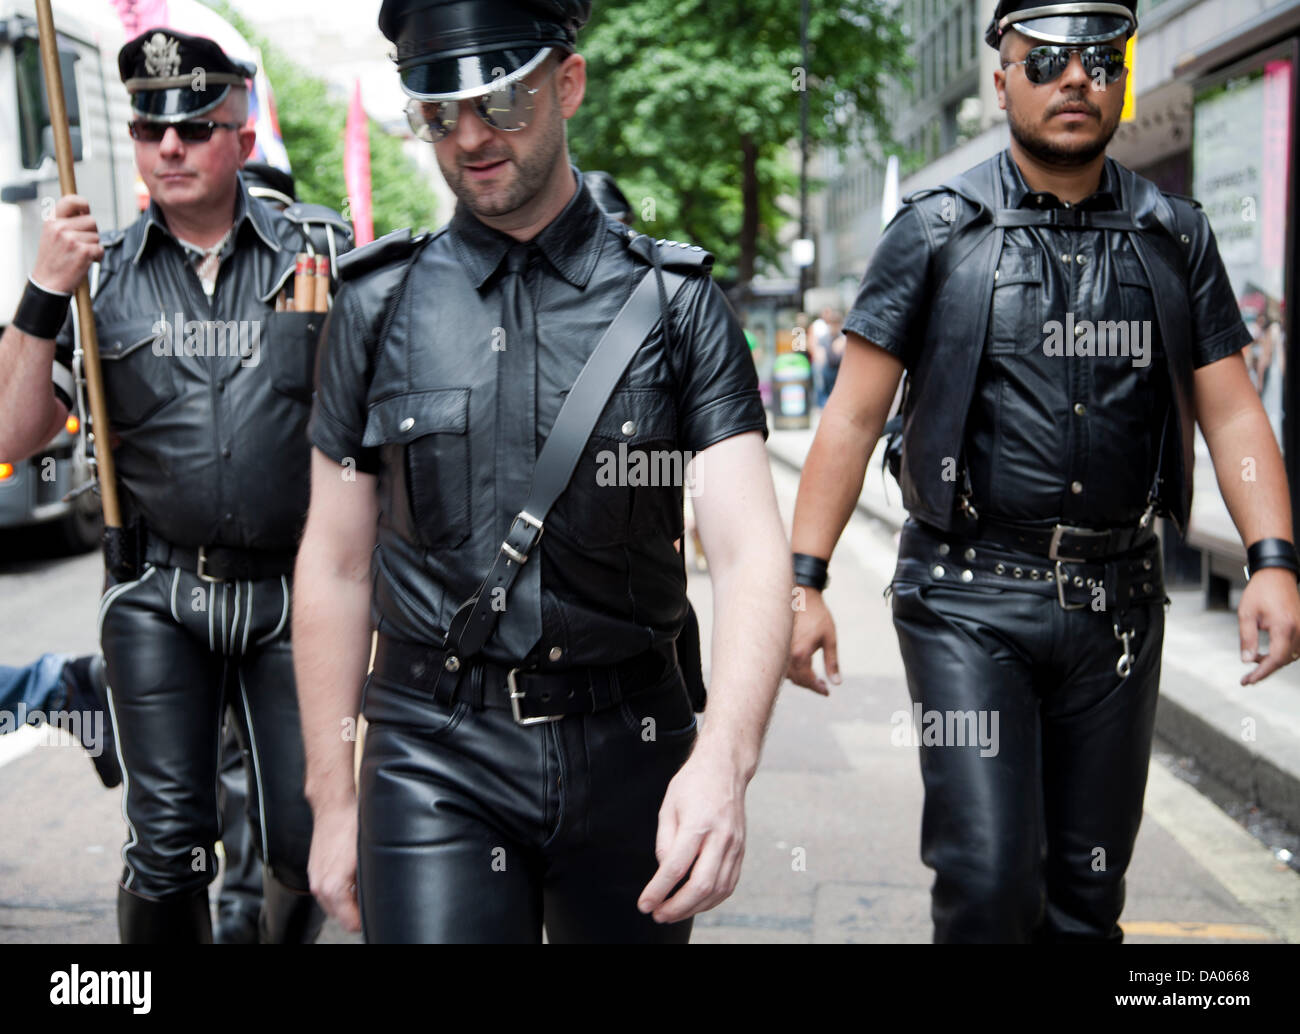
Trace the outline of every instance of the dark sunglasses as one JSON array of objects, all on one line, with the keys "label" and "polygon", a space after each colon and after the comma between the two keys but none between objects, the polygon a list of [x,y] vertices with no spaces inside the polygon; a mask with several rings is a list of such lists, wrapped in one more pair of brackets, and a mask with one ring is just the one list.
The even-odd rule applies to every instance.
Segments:
[{"label": "dark sunglasses", "polygon": [[506,132],[513,132],[525,129],[530,122],[534,106],[533,98],[559,67],[557,62],[536,87],[528,87],[522,80],[510,83],[491,92],[463,100],[425,101],[414,97],[407,103],[406,114],[411,130],[418,139],[428,142],[439,142],[453,131],[460,116],[460,105],[469,105],[483,122],[492,128]]},{"label": "dark sunglasses", "polygon": [[175,129],[180,139],[187,143],[204,142],[209,141],[216,129],[238,130],[242,128],[242,123],[207,121],[160,122],[139,119],[129,122],[130,134],[134,140],[151,143],[160,143],[169,129]]},{"label": "dark sunglasses", "polygon": [[1010,65],[1023,64],[1026,77],[1032,84],[1041,84],[1053,81],[1061,76],[1069,64],[1071,53],[1078,51],[1084,71],[1094,80],[1097,69],[1101,69],[1107,84],[1116,82],[1123,74],[1125,67],[1124,53],[1112,47],[1098,45],[1083,47],[1074,47],[1059,45],[1044,45],[1032,48],[1022,61],[1006,62],[1001,63],[1004,69]]}]

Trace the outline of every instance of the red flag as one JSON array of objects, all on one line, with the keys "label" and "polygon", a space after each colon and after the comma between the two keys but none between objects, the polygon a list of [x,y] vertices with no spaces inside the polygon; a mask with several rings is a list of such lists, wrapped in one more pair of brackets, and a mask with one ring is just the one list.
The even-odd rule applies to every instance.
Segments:
[{"label": "red flag", "polygon": [[360,246],[371,242],[374,238],[371,204],[371,182],[368,121],[362,105],[359,78],[355,83],[354,93],[349,110],[345,133],[344,162],[345,185],[348,192],[348,205],[353,226],[356,246]]}]

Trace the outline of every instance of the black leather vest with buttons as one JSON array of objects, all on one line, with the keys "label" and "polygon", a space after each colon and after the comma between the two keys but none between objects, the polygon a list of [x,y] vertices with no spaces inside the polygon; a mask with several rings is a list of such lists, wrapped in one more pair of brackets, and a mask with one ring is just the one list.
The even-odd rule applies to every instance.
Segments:
[{"label": "black leather vest with buttons", "polygon": [[[910,194],[905,202],[950,212],[946,220],[955,227],[939,251],[934,276],[935,287],[921,347],[911,368],[905,404],[901,476],[904,505],[914,517],[947,531],[960,525],[958,499],[968,418],[989,330],[996,274],[1003,259],[1004,228],[994,225],[994,213],[1004,206],[996,155],[939,188]],[[1193,462],[1193,366],[1186,252],[1201,246],[1201,226],[1191,201],[1163,194],[1153,183],[1116,164],[1127,213],[1136,229],[1130,239],[1144,280],[1151,288],[1173,406],[1165,444],[1158,511],[1167,514],[1183,531],[1190,509]]]}]

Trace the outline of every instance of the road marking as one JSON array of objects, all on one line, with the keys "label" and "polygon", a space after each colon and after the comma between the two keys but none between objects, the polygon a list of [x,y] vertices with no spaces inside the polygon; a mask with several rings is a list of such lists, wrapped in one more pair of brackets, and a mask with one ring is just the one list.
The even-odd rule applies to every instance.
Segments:
[{"label": "road marking", "polygon": [[[1269,849],[1256,840],[1208,799],[1153,760],[1150,765],[1143,811],[1175,839],[1204,868],[1242,905],[1252,910],[1288,943],[1300,943],[1300,875],[1279,862]],[[1131,924],[1120,923],[1128,931]]]},{"label": "road marking", "polygon": [[1120,924],[1126,937],[1141,936],[1166,938],[1244,941],[1270,941],[1275,939],[1275,934],[1265,928],[1245,924],[1154,921],[1131,921],[1121,920]]}]

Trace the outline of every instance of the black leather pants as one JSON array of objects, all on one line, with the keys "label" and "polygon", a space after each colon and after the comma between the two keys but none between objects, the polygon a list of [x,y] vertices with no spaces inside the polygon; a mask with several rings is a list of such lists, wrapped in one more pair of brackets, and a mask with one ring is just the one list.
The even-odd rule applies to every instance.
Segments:
[{"label": "black leather pants", "polygon": [[[914,705],[907,726],[918,743],[925,792],[921,859],[935,871],[931,902],[935,942],[1119,941],[1126,871],[1140,822],[1155,714],[1164,619],[1158,548],[1146,547],[1127,561],[1139,574],[1136,595],[1155,595],[1121,607],[1065,609],[1042,579],[1050,566],[1041,559],[932,535],[909,521],[904,529],[892,592],[893,617]],[[1115,670],[1124,646],[1113,630],[1130,630],[1131,669],[1124,678]],[[1001,579],[972,569],[995,560],[1004,565]],[[1007,584],[1019,569],[1021,587]]]},{"label": "black leather pants", "polygon": [[464,699],[444,704],[375,673],[367,680],[362,707],[368,721],[359,786],[358,892],[366,942],[540,942],[544,924],[549,942],[686,943],[692,920],[662,926],[636,909],[637,898],[658,867],[654,851],[658,812],[668,783],[689,755],[696,737],[696,719],[679,677],[602,711],[529,726],[517,725],[507,709],[471,707]]},{"label": "black leather pants", "polygon": [[191,903],[216,875],[214,845],[219,833],[217,788],[222,719],[228,702],[237,719],[238,737],[250,756],[249,789],[259,804],[253,840],[266,868],[268,905],[263,914],[263,939],[314,939],[321,913],[310,894],[306,871],[311,832],[311,811],[303,795],[304,761],[288,630],[289,588],[286,578],[212,583],[175,568],[148,566],[138,580],[115,585],[106,592],[100,606],[100,636],[106,663],[111,714],[124,775],[124,812],[128,826],[118,921],[124,940],[211,940],[210,918]]}]

